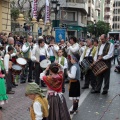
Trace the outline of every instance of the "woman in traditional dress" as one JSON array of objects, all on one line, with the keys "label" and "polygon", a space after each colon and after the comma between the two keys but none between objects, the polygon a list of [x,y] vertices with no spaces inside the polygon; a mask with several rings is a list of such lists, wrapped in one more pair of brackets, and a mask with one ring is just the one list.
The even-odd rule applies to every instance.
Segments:
[{"label": "woman in traditional dress", "polygon": [[[63,71],[59,71],[60,67],[61,66],[55,63],[53,63],[44,71],[42,71],[44,72],[40,74],[40,78],[45,82],[48,88],[47,99],[48,97],[48,102],[50,107],[49,110],[49,114],[48,119],[51,120],[70,120],[70,116],[68,110],[65,98],[64,97],[62,92],[63,76]],[[46,76],[45,74],[47,73],[47,70],[49,70],[50,75]]]},{"label": "woman in traditional dress", "polygon": [[8,98],[7,94],[6,93],[6,89],[4,77],[6,76],[3,74],[2,75],[2,70],[4,70],[4,66],[2,61],[0,57],[0,109],[2,109],[2,107],[1,106],[5,104],[7,102]]}]

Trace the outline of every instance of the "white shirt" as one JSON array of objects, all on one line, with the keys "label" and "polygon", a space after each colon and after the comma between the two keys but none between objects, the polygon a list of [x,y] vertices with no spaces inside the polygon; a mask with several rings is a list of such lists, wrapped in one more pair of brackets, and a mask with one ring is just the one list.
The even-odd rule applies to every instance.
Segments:
[{"label": "white shirt", "polygon": [[[24,45],[22,47],[22,52],[26,53],[28,51],[30,46],[26,46],[26,43],[24,43]],[[30,44],[30,43],[29,42],[29,44]]]},{"label": "white shirt", "polygon": [[[87,51],[85,48],[84,51],[81,56],[80,59],[80,64],[84,58],[85,57],[87,57],[89,56],[87,55],[92,56],[92,51],[90,55],[89,54],[92,48],[89,48],[88,46]],[[85,53],[86,50],[86,55]],[[84,56],[84,55],[85,55],[86,56]]]},{"label": "white shirt", "polygon": [[59,46],[57,45],[53,45],[55,46],[48,47],[48,51],[50,56],[55,56],[54,52],[58,52],[59,48]]},{"label": "white shirt", "polygon": [[34,101],[33,108],[35,115],[35,120],[42,120],[43,118],[43,113],[41,108],[41,104],[40,103],[36,101],[35,103]]},{"label": "white shirt", "polygon": [[81,46],[79,50],[80,55],[80,57],[86,48],[86,46]]},{"label": "white shirt", "polygon": [[[68,63],[66,58],[64,56],[64,64],[63,69],[69,68],[68,67]],[[62,57],[59,57],[58,60],[59,65],[61,62]],[[55,61],[57,61],[56,59]],[[62,66],[62,65],[61,64],[61,66]]]},{"label": "white shirt", "polygon": [[72,78],[70,79],[75,79],[77,70],[76,66],[72,66],[71,69],[70,73],[69,71],[68,73],[68,77]]},{"label": "white shirt", "polygon": [[[112,56],[113,58],[114,52],[114,46],[111,42],[110,44],[110,47],[107,55],[103,56],[103,59],[106,60],[111,58]],[[94,57],[94,61],[98,60],[97,59],[97,56],[100,55],[104,54],[103,53],[104,48],[106,44],[107,43],[103,44],[100,46],[99,52],[98,54],[98,49],[97,47],[97,51]]]},{"label": "white shirt", "polygon": [[[11,57],[13,57],[17,55],[14,51],[11,55]],[[8,49],[9,45],[7,45],[6,48],[6,53],[8,53]],[[13,47],[16,52],[17,52],[15,48]]]},{"label": "white shirt", "polygon": [[8,54],[7,53],[4,57],[4,66],[7,73],[9,69],[9,63],[10,55]]},{"label": "white shirt", "polygon": [[72,55],[70,54],[75,53],[79,51],[79,47],[80,47],[78,43],[77,43],[73,44],[73,45],[68,47],[67,49],[68,55]]},{"label": "white shirt", "polygon": [[37,59],[35,55],[36,50],[37,48],[38,47],[39,47],[39,52],[40,50],[39,54],[40,52],[39,56],[43,55],[49,57],[49,54],[47,48],[46,50],[46,46],[42,47],[37,46],[37,47],[36,46],[32,51],[31,60],[34,61],[38,60]]}]

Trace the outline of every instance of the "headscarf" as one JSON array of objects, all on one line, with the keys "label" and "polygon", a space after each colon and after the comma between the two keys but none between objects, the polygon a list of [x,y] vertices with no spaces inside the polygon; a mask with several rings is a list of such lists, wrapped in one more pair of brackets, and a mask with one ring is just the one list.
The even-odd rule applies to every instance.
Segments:
[{"label": "headscarf", "polygon": [[44,96],[43,92],[39,86],[34,82],[33,82],[31,83],[30,83],[27,85],[25,94],[26,96],[32,94],[37,94],[41,96],[41,97],[45,97],[45,94]]}]

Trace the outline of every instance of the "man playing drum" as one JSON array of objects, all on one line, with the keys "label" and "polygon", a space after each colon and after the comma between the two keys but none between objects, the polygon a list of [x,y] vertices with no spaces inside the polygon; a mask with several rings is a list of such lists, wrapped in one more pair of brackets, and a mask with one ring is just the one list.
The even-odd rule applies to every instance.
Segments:
[{"label": "man playing drum", "polygon": [[[35,81],[39,86],[39,79],[40,73],[44,70],[40,67],[40,63],[41,61],[47,59],[45,58],[49,58],[49,54],[46,47],[43,39],[39,39],[38,42],[38,46],[34,48],[36,49],[33,49],[31,60],[32,58],[32,61],[35,61],[35,73],[36,73],[35,77]],[[44,85],[43,81],[41,81],[41,84],[44,88]]]},{"label": "man playing drum", "polygon": [[102,45],[99,45],[96,53],[94,59],[94,61],[98,61],[102,60],[108,67],[108,69],[103,72],[99,75],[97,77],[97,85],[95,89],[96,90],[91,93],[100,93],[103,81],[104,79],[104,86],[102,94],[103,94],[103,95],[108,93],[109,86],[110,76],[111,61],[111,59],[113,56],[114,49],[114,45],[113,44],[108,42],[107,37],[104,33],[100,38],[102,43],[100,44]]},{"label": "man playing drum", "polygon": [[[88,60],[89,63],[93,63],[93,59],[96,52],[96,47],[93,46],[93,40],[91,39],[87,39],[87,47],[86,48],[82,54],[80,58],[80,65],[83,60],[84,59]],[[82,89],[86,89],[89,88],[89,84],[91,84],[92,88],[92,92],[95,88],[96,86],[96,78],[93,73],[91,69],[88,69],[85,74],[85,83],[83,87],[82,88]],[[90,67],[89,65],[88,67]]]}]

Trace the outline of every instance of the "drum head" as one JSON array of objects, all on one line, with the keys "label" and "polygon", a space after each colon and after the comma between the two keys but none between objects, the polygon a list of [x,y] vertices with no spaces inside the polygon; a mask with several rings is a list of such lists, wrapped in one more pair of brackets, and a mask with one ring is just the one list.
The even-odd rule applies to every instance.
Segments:
[{"label": "drum head", "polygon": [[13,64],[12,69],[18,71],[22,70],[22,67],[18,65],[14,65]]},{"label": "drum head", "polygon": [[23,58],[18,58],[17,57],[16,62],[21,65],[26,65],[27,63],[27,61]]},{"label": "drum head", "polygon": [[47,68],[49,64],[50,66],[51,62],[51,61],[47,59],[44,59],[46,60],[43,60],[40,62],[40,66],[43,68]]}]

